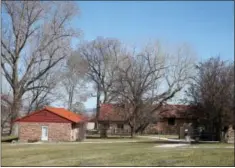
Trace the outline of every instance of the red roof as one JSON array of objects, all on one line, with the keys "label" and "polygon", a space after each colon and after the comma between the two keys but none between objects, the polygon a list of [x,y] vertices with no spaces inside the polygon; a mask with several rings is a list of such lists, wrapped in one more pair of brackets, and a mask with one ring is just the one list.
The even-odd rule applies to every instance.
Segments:
[{"label": "red roof", "polygon": [[73,122],[80,122],[84,120],[83,117],[73,112],[67,110],[63,108],[46,107],[45,107],[45,109],[56,114],[69,120]]},{"label": "red roof", "polygon": [[34,114],[43,111],[41,110],[46,110],[53,113],[58,115],[68,120],[76,123],[80,122],[85,121],[85,118],[84,117],[73,112],[67,110],[63,108],[47,107],[43,108],[43,109],[32,113],[28,115],[23,117],[16,120],[14,121],[19,121],[24,118],[25,118]]},{"label": "red roof", "polygon": [[100,110],[98,118],[99,121],[123,121],[124,119],[124,115],[123,117],[124,113],[123,110],[120,106],[113,104],[102,104],[101,103]]},{"label": "red roof", "polygon": [[160,110],[160,115],[159,113],[160,118],[172,118],[170,117],[179,118],[191,118],[196,117],[197,114],[193,112],[193,106],[185,105],[173,105],[167,104],[169,105],[164,105]]},{"label": "red roof", "polygon": [[[161,108],[160,109],[160,115],[157,111],[156,114],[161,118],[169,118],[173,117],[178,118],[193,118],[197,116],[199,114],[194,112],[193,110],[193,106],[185,105],[171,105],[167,104],[169,105],[165,105]],[[98,120],[103,121],[124,121],[125,117],[124,116],[125,114],[120,106],[113,104],[101,104],[100,111],[99,115]]]}]

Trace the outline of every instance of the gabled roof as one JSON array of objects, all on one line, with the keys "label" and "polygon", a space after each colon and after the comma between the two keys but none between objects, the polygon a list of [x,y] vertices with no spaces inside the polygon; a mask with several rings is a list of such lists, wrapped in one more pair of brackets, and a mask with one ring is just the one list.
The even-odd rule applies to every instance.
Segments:
[{"label": "gabled roof", "polygon": [[84,120],[82,116],[75,113],[67,110],[63,108],[47,107],[44,108],[47,109],[47,110],[56,114],[69,120],[73,122],[80,122]]},{"label": "gabled roof", "polygon": [[173,118],[171,117],[178,118],[192,118],[197,117],[198,113],[195,113],[194,108],[193,106],[187,105],[170,104],[168,104],[163,106],[162,106],[159,111],[160,111],[159,117],[162,118]]},{"label": "gabled roof", "polygon": [[120,106],[116,104],[102,104],[101,103],[100,110],[98,118],[99,121],[124,121],[125,119],[125,115],[124,117],[125,113],[123,111],[124,109]]},{"label": "gabled roof", "polygon": [[[189,105],[181,105],[175,104],[177,105],[168,104],[167,105],[163,105],[160,109],[155,112],[156,116],[153,114],[154,117],[167,118],[172,118],[170,117],[179,118],[186,118],[184,119],[190,118],[201,117],[201,113],[199,116],[199,113],[194,111],[194,107]],[[125,113],[120,111],[124,110],[119,106],[115,104],[101,104],[100,108],[100,112],[98,118],[99,121],[122,121],[126,120],[123,114]],[[160,114],[159,112],[160,110]]]},{"label": "gabled roof", "polygon": [[48,106],[38,111],[36,111],[28,115],[23,117],[16,120],[15,121],[15,122],[19,122],[23,119],[32,115],[36,113],[38,113],[44,110],[46,110],[55,114],[64,118],[68,120],[76,123],[85,121],[85,118],[84,117],[73,112],[67,110],[63,108],[48,107]]}]

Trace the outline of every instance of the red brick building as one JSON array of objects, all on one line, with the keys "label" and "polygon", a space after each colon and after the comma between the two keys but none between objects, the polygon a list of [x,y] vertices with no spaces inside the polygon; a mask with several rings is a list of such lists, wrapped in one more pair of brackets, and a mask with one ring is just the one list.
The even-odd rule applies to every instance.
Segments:
[{"label": "red brick building", "polygon": [[18,119],[14,122],[17,122],[19,126],[19,140],[22,141],[76,141],[81,140],[85,138],[85,131],[86,123],[85,119],[81,116],[62,108],[45,107],[45,108]]}]

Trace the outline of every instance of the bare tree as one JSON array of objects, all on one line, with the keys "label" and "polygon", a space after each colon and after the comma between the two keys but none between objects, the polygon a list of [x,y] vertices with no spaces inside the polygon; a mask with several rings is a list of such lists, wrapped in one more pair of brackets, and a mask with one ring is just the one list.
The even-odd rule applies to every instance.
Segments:
[{"label": "bare tree", "polygon": [[187,101],[191,104],[196,106],[198,111],[203,112],[206,118],[206,123],[207,131],[214,132],[214,128],[217,135],[217,140],[224,140],[225,137],[221,137],[221,133],[223,129],[234,123],[234,101],[234,64],[226,61],[221,60],[219,57],[215,58],[212,57],[204,62],[199,63],[196,67],[198,73],[194,77],[189,89],[185,92],[188,97]]},{"label": "bare tree", "polygon": [[[26,92],[38,88],[48,87],[46,86],[32,86],[34,82],[44,77],[44,75],[54,67],[69,54],[70,48],[70,39],[78,35],[68,24],[71,19],[77,12],[77,5],[73,2],[53,2],[31,1],[19,1],[15,2],[7,1],[3,1],[2,4],[2,36],[1,42],[2,46],[2,50],[1,55],[2,59],[1,66],[4,73],[5,77],[13,90],[13,102],[11,110],[13,114],[11,121],[18,117],[18,113],[22,99],[22,97]],[[37,73],[33,73],[36,68],[40,67]],[[14,128],[13,134],[16,133]]]},{"label": "bare tree", "polygon": [[175,96],[175,94],[182,90],[182,89],[187,83],[190,77],[190,73],[192,66],[192,56],[186,49],[188,48],[179,48],[176,53],[171,55],[161,52],[159,46],[149,45],[141,52],[137,53],[135,52],[131,53],[127,53],[125,59],[118,63],[119,67],[118,74],[115,79],[115,83],[112,88],[112,93],[117,97],[117,102],[121,104],[125,104],[124,116],[131,129],[131,136],[134,136],[134,134],[139,128],[137,127],[142,127],[147,124],[154,113],[162,107],[162,105]]},{"label": "bare tree", "polygon": [[[88,69],[87,76],[89,80],[93,82],[96,93],[97,104],[96,119],[99,115],[100,105],[100,103],[106,103],[111,102],[113,98],[109,91],[113,83],[113,80],[116,66],[114,66],[117,59],[120,53],[121,47],[120,49],[121,44],[118,40],[109,38],[104,38],[98,37],[98,38],[90,42],[86,42],[84,43],[78,48],[77,53],[78,58],[81,58],[82,62],[87,65]],[[97,126],[97,120],[96,122],[96,129],[98,125]]]},{"label": "bare tree", "polygon": [[28,101],[27,114],[28,114],[33,111],[39,110],[40,109],[47,105],[49,105],[53,102],[53,98],[50,98],[54,96],[53,89],[54,89],[56,85],[58,80],[57,79],[56,74],[51,72],[47,72],[44,76],[44,78],[38,80],[32,83],[32,86],[48,86],[46,87],[39,87],[32,90],[28,92],[28,97],[26,98],[29,102]]},{"label": "bare tree", "polygon": [[73,106],[75,102],[80,102],[81,104],[84,100],[85,102],[88,96],[89,98],[89,92],[87,88],[87,80],[85,75],[87,71],[87,66],[80,61],[77,61],[77,57],[75,61],[74,60],[74,55],[72,54],[67,60],[66,64],[62,70],[60,71],[61,73],[60,77],[61,77],[60,83],[59,87],[65,91],[66,92],[61,91],[60,94],[63,100],[62,101],[66,102],[67,106],[69,110],[72,110],[72,106]]},{"label": "bare tree", "polygon": [[83,103],[81,102],[77,102],[73,104],[72,103],[71,109],[72,111],[78,114],[84,114],[85,110],[85,107]]}]

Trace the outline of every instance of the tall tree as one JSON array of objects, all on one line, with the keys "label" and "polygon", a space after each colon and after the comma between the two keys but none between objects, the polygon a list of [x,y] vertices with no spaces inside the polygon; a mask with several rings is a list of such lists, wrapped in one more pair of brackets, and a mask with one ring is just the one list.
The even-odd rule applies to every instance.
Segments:
[{"label": "tall tree", "polygon": [[206,124],[207,130],[213,133],[215,129],[215,131],[217,140],[223,140],[224,137],[220,136],[223,129],[234,123],[234,118],[233,120],[234,114],[234,64],[230,62],[221,60],[220,57],[213,57],[203,62],[199,63],[196,67],[197,73],[193,79],[194,79],[186,93],[188,97],[188,102],[196,106],[202,112],[203,112],[206,118]]},{"label": "tall tree", "polygon": [[65,101],[67,104],[67,108],[70,110],[72,110],[75,102],[79,102],[81,103],[87,99],[89,92],[87,88],[87,80],[85,75],[87,71],[87,66],[80,61],[74,60],[74,56],[73,55],[67,59],[66,65],[63,70],[62,68],[61,74],[61,78],[60,87],[65,90],[65,94],[64,94],[61,92],[63,96],[66,100]]},{"label": "tall tree", "polygon": [[131,129],[131,136],[134,136],[135,131],[142,130],[138,127],[142,127],[148,124],[154,113],[162,107],[162,105],[175,96],[176,93],[180,92],[189,81],[190,75],[192,68],[192,55],[188,52],[188,48],[179,48],[175,54],[170,55],[161,51],[159,45],[148,45],[145,49],[140,52],[134,52],[123,54],[127,56],[118,63],[118,72],[115,78],[115,83],[112,88],[112,92],[116,97],[117,102],[124,105],[123,115],[129,125]]},{"label": "tall tree", "polygon": [[[2,37],[1,41],[2,47],[1,55],[2,59],[1,66],[4,73],[5,77],[13,90],[13,101],[11,110],[13,114],[11,120],[12,121],[19,116],[19,110],[23,95],[29,91],[37,88],[48,87],[46,86],[32,86],[34,82],[43,78],[45,74],[58,64],[62,60],[67,56],[70,51],[70,42],[72,37],[75,37],[79,34],[71,28],[68,24],[71,19],[78,12],[77,5],[73,2],[55,2],[33,1],[2,1],[2,30],[1,28]],[[35,68],[40,67],[37,73],[33,73]],[[12,132],[15,134],[16,129]]]},{"label": "tall tree", "polygon": [[[117,58],[120,53],[120,45],[121,45],[119,41],[115,39],[98,37],[98,38],[90,42],[86,42],[84,43],[78,48],[77,53],[77,58],[81,58],[82,62],[87,65],[88,69],[87,76],[90,81],[92,81],[94,87],[96,91],[96,95],[95,96],[97,100],[97,104],[96,119],[98,118],[100,107],[100,103],[106,103],[111,102],[113,98],[109,91],[112,85],[115,72],[115,68],[114,64]],[[96,129],[98,125],[96,120]]]}]

